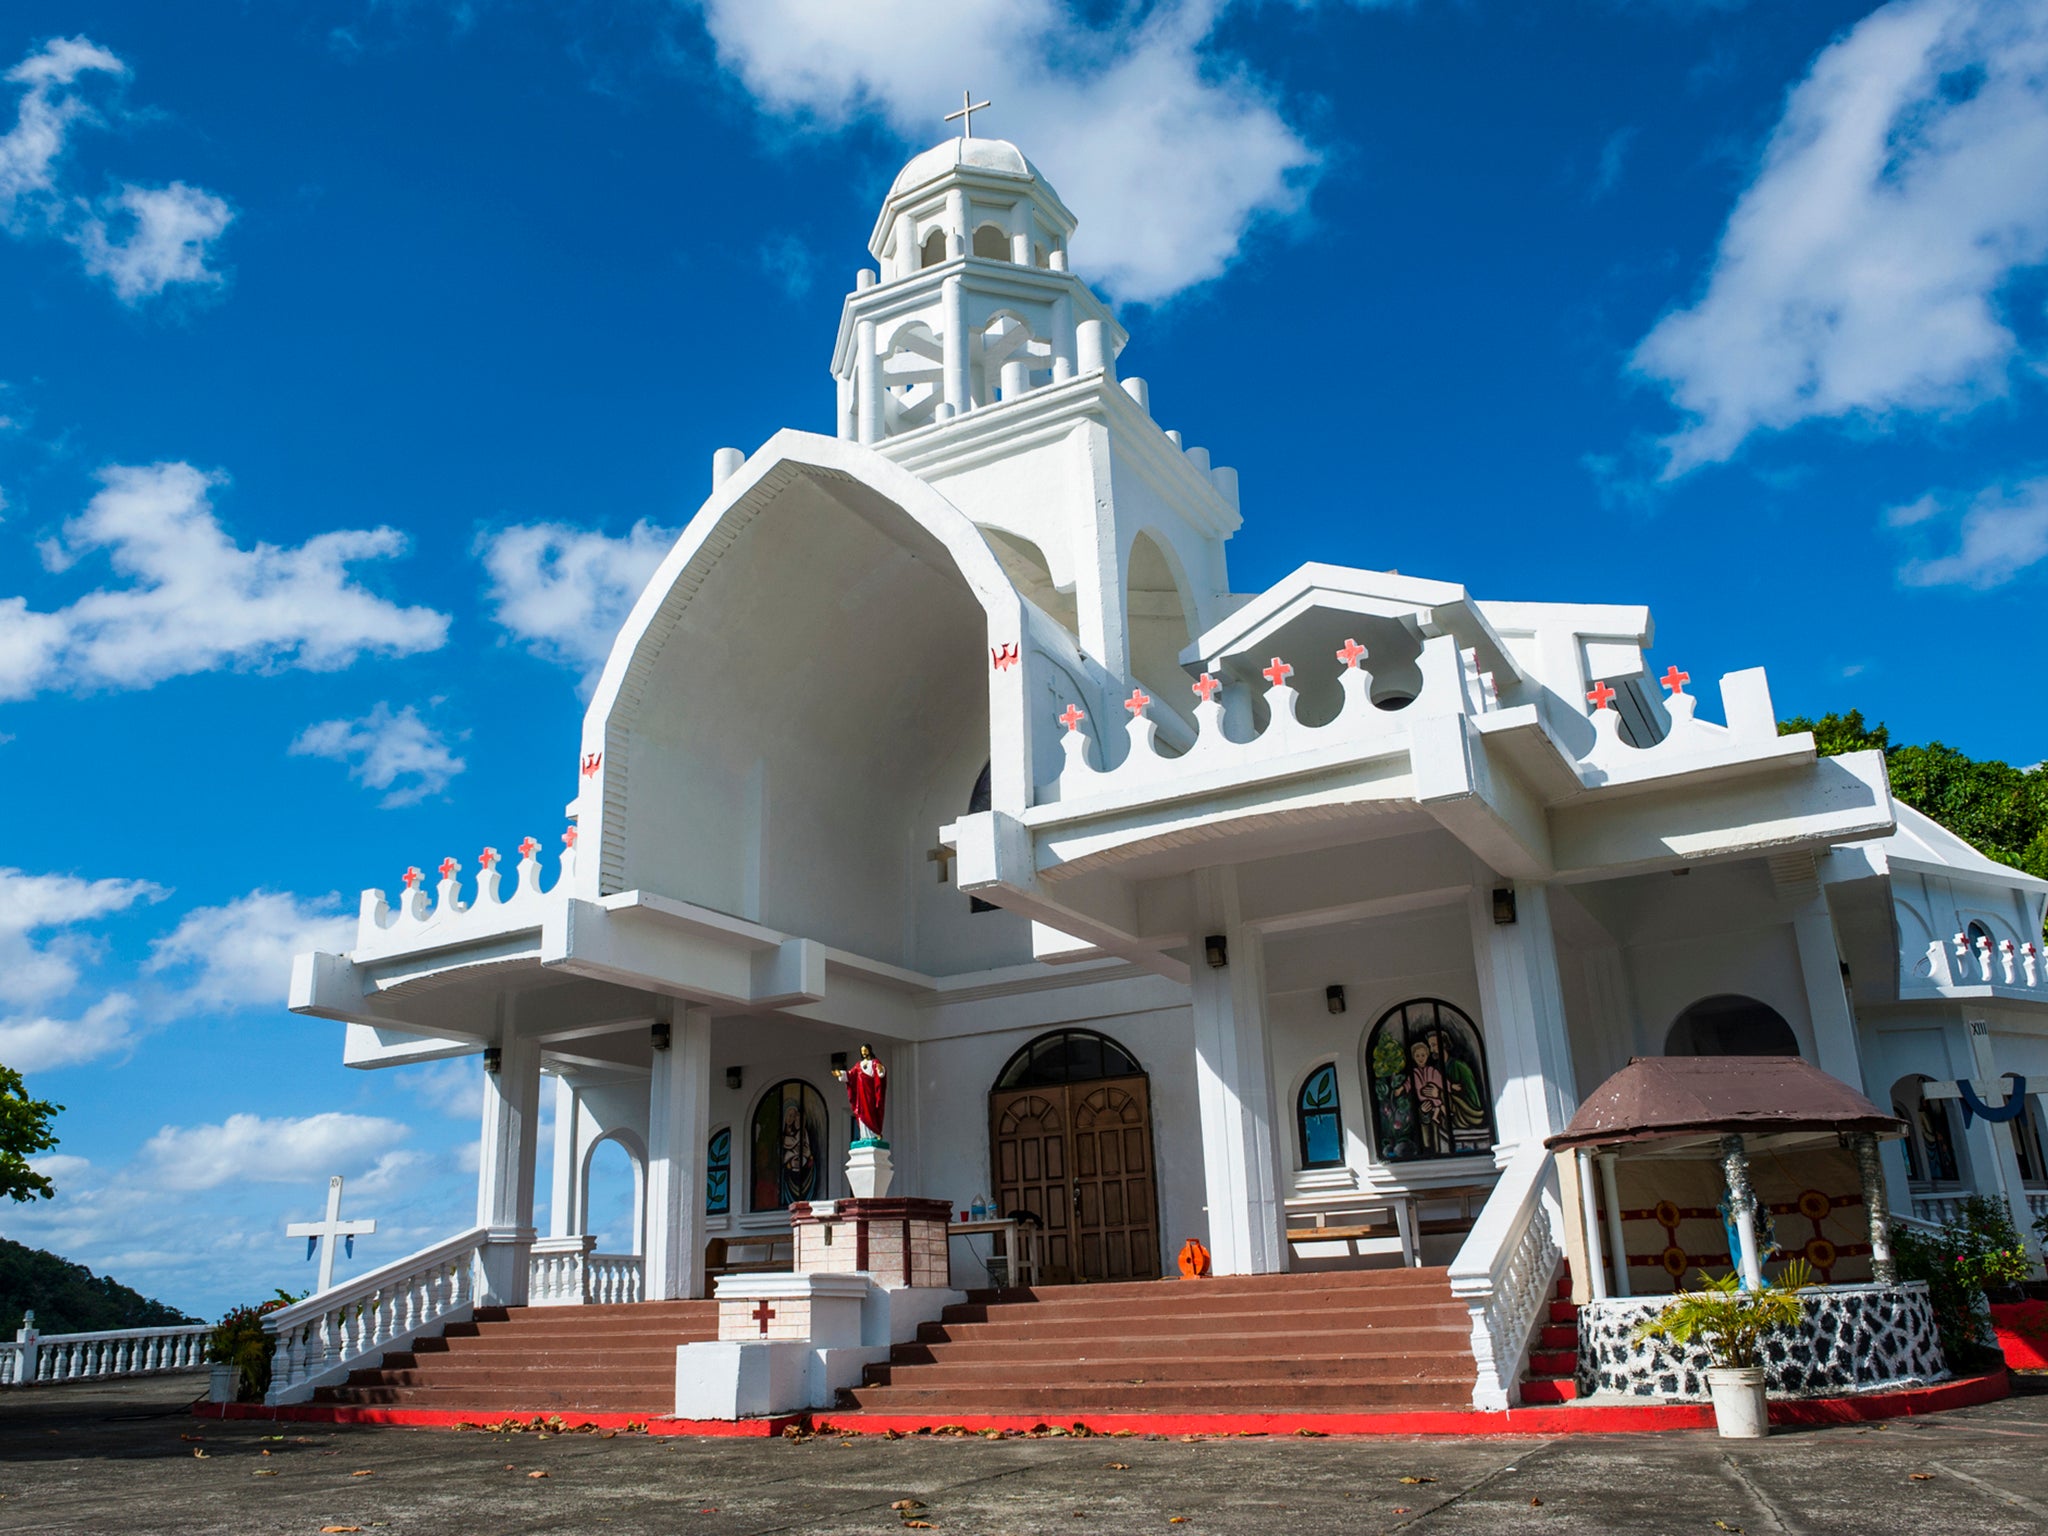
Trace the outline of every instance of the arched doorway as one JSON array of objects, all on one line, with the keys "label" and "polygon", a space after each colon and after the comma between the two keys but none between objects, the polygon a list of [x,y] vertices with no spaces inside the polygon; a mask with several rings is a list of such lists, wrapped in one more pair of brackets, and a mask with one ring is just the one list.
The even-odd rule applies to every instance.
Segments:
[{"label": "arched doorway", "polygon": [[1150,1279],[1159,1275],[1160,1253],[1148,1078],[1132,1055],[1115,1041],[1094,1031],[1071,1029],[1041,1035],[1014,1054],[1003,1069],[990,1096],[991,1159],[998,1209],[1033,1211],[1045,1224],[1047,1279],[1079,1281]]},{"label": "arched doorway", "polygon": [[1737,994],[1717,994],[1697,1001],[1683,1011],[1669,1029],[1664,1052],[1666,1056],[1800,1055],[1797,1039],[1790,1025],[1774,1008],[1754,998]]}]

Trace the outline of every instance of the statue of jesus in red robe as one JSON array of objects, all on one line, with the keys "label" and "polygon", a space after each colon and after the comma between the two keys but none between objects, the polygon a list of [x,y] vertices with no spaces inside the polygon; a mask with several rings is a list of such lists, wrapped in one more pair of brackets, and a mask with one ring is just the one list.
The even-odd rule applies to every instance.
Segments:
[{"label": "statue of jesus in red robe", "polygon": [[835,1075],[846,1084],[849,1104],[855,1124],[856,1140],[881,1141],[886,1095],[886,1069],[875,1057],[870,1044],[862,1043],[859,1048],[859,1059],[850,1070],[836,1070]]}]

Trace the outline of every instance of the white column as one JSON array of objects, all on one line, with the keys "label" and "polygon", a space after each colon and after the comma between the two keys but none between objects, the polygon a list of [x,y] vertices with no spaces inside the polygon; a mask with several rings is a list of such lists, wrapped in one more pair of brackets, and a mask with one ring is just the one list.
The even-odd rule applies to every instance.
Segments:
[{"label": "white column", "polygon": [[1598,1155],[1602,1187],[1607,1208],[1608,1234],[1613,1256],[1614,1295],[1628,1298],[1632,1293],[1624,1235],[1616,1169],[1617,1155],[1612,1152]]},{"label": "white column", "polygon": [[1588,1278],[1592,1300],[1606,1299],[1609,1293],[1603,1253],[1598,1208],[1598,1197],[1594,1180],[1592,1154],[1583,1148],[1577,1152],[1578,1178],[1581,1195],[1585,1247],[1588,1257]]},{"label": "white column", "polygon": [[1052,377],[1053,383],[1062,383],[1072,378],[1076,372],[1075,359],[1077,338],[1071,293],[1062,293],[1054,305],[1052,348],[1053,356]]},{"label": "white column", "polygon": [[[1505,1167],[1522,1144],[1562,1132],[1578,1102],[1546,886],[1498,880],[1482,868],[1476,877],[1468,909],[1496,1109],[1497,1163]],[[1495,922],[1492,890],[1509,885],[1515,896],[1515,921],[1506,925]]]},{"label": "white column", "polygon": [[907,211],[899,213],[895,222],[893,277],[901,278],[919,270],[921,255],[916,244],[914,216]]},{"label": "white column", "polygon": [[[645,1266],[645,1295],[648,1301],[700,1297],[704,1291],[703,1212],[711,1062],[710,1014],[699,1008],[681,1008],[671,1024],[669,1049],[653,1051],[650,1081]],[[736,1137],[734,1169],[742,1162]]]},{"label": "white column", "polygon": [[580,1163],[578,1094],[565,1075],[557,1075],[554,1080],[554,1124],[549,1233],[550,1238],[569,1236],[582,1230],[577,1173]]},{"label": "white column", "polygon": [[1896,1268],[1893,1260],[1891,1230],[1884,1178],[1879,1156],[1877,1139],[1874,1133],[1860,1132],[1853,1137],[1853,1148],[1857,1160],[1871,1239],[1873,1279],[1882,1284],[1892,1284],[1896,1279]]},{"label": "white column", "polygon": [[943,382],[943,402],[953,415],[963,414],[972,408],[972,364],[965,289],[958,275],[945,279],[942,290],[943,322],[942,352]]},{"label": "white column", "polygon": [[1103,321],[1090,317],[1079,322],[1075,330],[1075,365],[1077,372],[1084,373],[1101,369],[1109,382],[1115,382],[1114,363],[1109,354],[1107,335]]},{"label": "white column", "polygon": [[518,1036],[509,1007],[501,1020],[498,1071],[485,1073],[482,1098],[477,1224],[489,1230],[482,1273],[478,1277],[479,1302],[486,1305],[522,1305],[526,1302],[529,1257],[534,1236],[533,1215],[536,1166],[540,1049],[536,1041]]},{"label": "white column", "polygon": [[1841,970],[1842,963],[1833,923],[1824,895],[1816,891],[1794,915],[1793,926],[1815,1046],[1816,1066],[1859,1090],[1865,1086],[1857,1045],[1855,1024]]},{"label": "white column", "polygon": [[1001,398],[1006,401],[1017,399],[1028,390],[1029,364],[1028,359],[1013,357],[1002,365],[1000,373]]},{"label": "white column", "polygon": [[[1189,937],[1192,1007],[1210,1246],[1214,1271],[1223,1275],[1277,1273],[1288,1267],[1268,1052],[1262,936],[1240,922],[1235,871],[1224,867],[1195,874],[1197,928]],[[1205,958],[1205,937],[1220,933],[1225,937],[1228,965],[1213,968]]]},{"label": "white column", "polygon": [[884,434],[884,403],[881,362],[878,350],[876,324],[871,320],[861,320],[856,329],[856,385],[859,442],[871,445],[881,440]]},{"label": "white column", "polygon": [[964,191],[956,187],[947,193],[945,202],[946,236],[946,251],[949,259],[964,255],[967,248],[967,228],[968,210]]}]

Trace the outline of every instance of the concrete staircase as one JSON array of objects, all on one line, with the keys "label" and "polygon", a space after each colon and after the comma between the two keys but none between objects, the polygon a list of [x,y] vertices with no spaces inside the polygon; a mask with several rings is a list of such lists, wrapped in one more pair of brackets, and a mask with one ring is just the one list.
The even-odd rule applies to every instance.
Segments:
[{"label": "concrete staircase", "polygon": [[471,1322],[453,1325],[439,1338],[416,1341],[412,1351],[387,1355],[381,1368],[354,1371],[344,1385],[317,1389],[313,1402],[345,1407],[396,1407],[499,1414],[575,1411],[670,1415],[674,1409],[676,1345],[717,1337],[717,1304],[712,1301],[677,1301],[603,1306],[480,1308]]},{"label": "concrete staircase", "polygon": [[872,1367],[845,1406],[880,1415],[1069,1414],[1080,1412],[1186,1412],[1435,1410],[1468,1408],[1474,1378],[1468,1310],[1452,1297],[1445,1270],[1403,1268],[1113,1284],[976,1294],[921,1329],[917,1342],[895,1346],[889,1364]]},{"label": "concrete staircase", "polygon": [[1521,1401],[1529,1406],[1554,1405],[1574,1400],[1577,1396],[1576,1379],[1579,1308],[1570,1300],[1571,1286],[1569,1272],[1562,1272],[1558,1281],[1549,1316],[1532,1351],[1527,1373],[1522,1384]]}]

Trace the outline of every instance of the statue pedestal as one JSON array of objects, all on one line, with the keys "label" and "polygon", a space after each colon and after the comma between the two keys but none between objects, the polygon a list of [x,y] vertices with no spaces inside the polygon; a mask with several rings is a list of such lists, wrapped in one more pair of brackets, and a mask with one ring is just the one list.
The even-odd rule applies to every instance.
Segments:
[{"label": "statue pedestal", "polygon": [[850,1149],[846,1169],[849,1189],[856,1199],[871,1200],[885,1198],[893,1178],[893,1164],[888,1143],[878,1138],[855,1141]]},{"label": "statue pedestal", "polygon": [[953,1211],[947,1201],[912,1198],[854,1198],[832,1202],[798,1203],[789,1208],[795,1247],[794,1270],[800,1274],[865,1273],[884,1288],[949,1286],[949,1222]]}]

